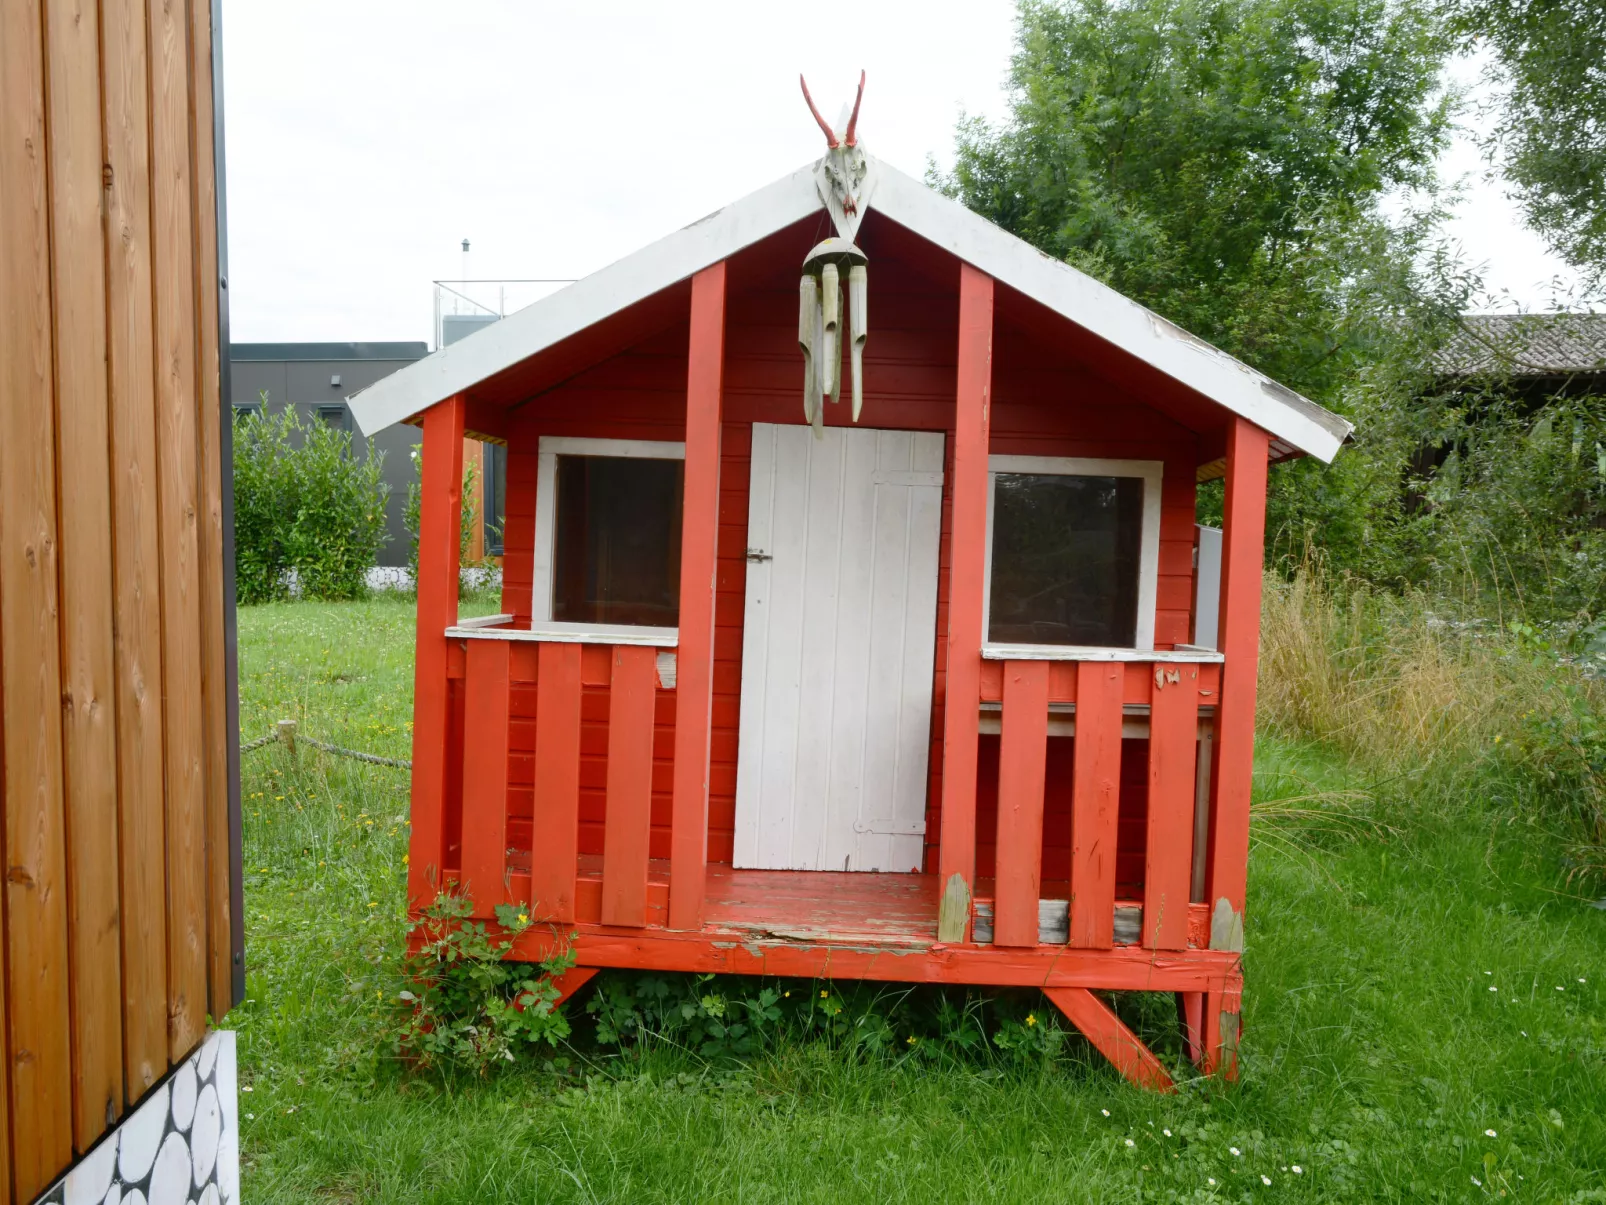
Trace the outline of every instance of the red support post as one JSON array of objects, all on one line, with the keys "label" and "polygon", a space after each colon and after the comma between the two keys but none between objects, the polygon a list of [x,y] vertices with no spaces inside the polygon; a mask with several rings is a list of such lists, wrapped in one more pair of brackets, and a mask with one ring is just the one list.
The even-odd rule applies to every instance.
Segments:
[{"label": "red support post", "polygon": [[714,618],[716,581],[726,289],[726,265],[721,261],[695,274],[692,283],[688,368],[674,764],[668,924],[673,929],[700,930],[706,881],[708,803],[712,706]]},{"label": "red support post", "polygon": [[1113,946],[1125,666],[1121,663],[1083,661],[1076,665],[1076,722],[1073,769],[1072,838],[1070,874],[1069,945],[1080,948],[1106,949]]},{"label": "red support post", "polygon": [[463,436],[466,405],[461,394],[436,404],[425,412],[417,584],[415,675],[408,888],[409,909],[415,913],[427,908],[445,885],[442,879],[444,848],[443,824],[449,731],[446,628],[455,624],[458,616],[459,556]]},{"label": "red support post", "polygon": [[1146,836],[1142,943],[1148,948],[1176,950],[1187,948],[1192,859],[1198,712],[1198,667],[1191,664],[1156,665],[1150,715],[1148,814]]},{"label": "red support post", "polygon": [[503,640],[468,640],[465,656],[462,791],[461,877],[463,890],[473,904],[475,917],[494,919],[496,906],[507,902],[506,875],[511,643]]},{"label": "red support post", "polygon": [[601,918],[603,924],[640,927],[646,924],[655,700],[657,680],[655,648],[623,645],[612,647]]},{"label": "red support post", "polygon": [[945,888],[956,874],[971,896],[975,881],[978,724],[985,569],[994,283],[991,277],[961,262],[960,277],[949,604],[946,652],[939,878]]},{"label": "red support post", "polygon": [[1045,661],[1010,661],[1005,663],[998,782],[994,945],[1034,948],[1040,941],[1039,917],[1048,724],[1049,663]]}]

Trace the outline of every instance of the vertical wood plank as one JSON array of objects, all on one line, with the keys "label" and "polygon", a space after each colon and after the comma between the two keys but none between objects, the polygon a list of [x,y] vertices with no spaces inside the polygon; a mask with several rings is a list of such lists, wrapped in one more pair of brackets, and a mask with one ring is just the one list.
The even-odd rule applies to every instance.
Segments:
[{"label": "vertical wood plank", "polygon": [[531,915],[538,919],[570,924],[575,918],[575,882],[578,866],[579,774],[581,715],[581,645],[572,643],[544,643],[539,646],[535,732],[531,875]]},{"label": "vertical wood plank", "polygon": [[675,757],[673,777],[669,927],[692,930],[700,928],[706,877],[710,745],[712,725],[714,631],[726,290],[726,265],[720,261],[693,276],[689,343],[676,702]]},{"label": "vertical wood plank", "polygon": [[495,640],[466,640],[462,817],[461,887],[473,902],[475,917],[494,918],[497,905],[506,902],[507,797],[510,706],[510,642]]},{"label": "vertical wood plank", "polygon": [[1150,949],[1184,949],[1188,941],[1188,907],[1191,885],[1198,689],[1196,665],[1157,666],[1157,679],[1151,702],[1149,754],[1149,790],[1144,883],[1143,944]]},{"label": "vertical wood plank", "polygon": [[63,816],[61,679],[58,638],[57,533],[49,240],[43,35],[37,3],[0,4],[0,710],[4,793],[5,1065],[9,1082],[10,1192],[15,1200],[31,1201],[70,1160],[72,1149],[67,921]]},{"label": "vertical wood plank", "polygon": [[111,416],[117,743],[119,795],[125,1104],[139,1099],[164,1074],[167,1060],[165,911],[164,746],[161,688],[161,635],[151,258],[146,14],[141,0],[102,0],[102,24],[105,154],[111,177],[106,196],[109,397]]},{"label": "vertical wood plank", "polygon": [[188,13],[181,0],[153,0],[148,13],[156,392],[166,765],[168,1045],[170,1063],[184,1057],[203,1037],[207,1000],[206,959],[206,809],[205,738],[200,696],[201,648],[200,487],[197,450],[195,304],[194,300]]},{"label": "vertical wood plank", "polygon": [[1069,945],[1080,948],[1110,948],[1113,944],[1122,734],[1123,664],[1083,661],[1076,665],[1076,705],[1073,765]]},{"label": "vertical wood plank", "polygon": [[219,340],[217,203],[214,155],[211,0],[193,0],[191,7],[192,144],[194,149],[194,267],[197,349],[198,456],[199,460],[202,675],[200,685],[204,737],[208,996],[210,1015],[220,1019],[231,1009],[233,992],[229,814],[230,789],[229,742],[238,742],[238,733],[228,731],[223,565],[224,545],[222,490],[221,372]]},{"label": "vertical wood plank", "polygon": [[443,887],[444,810],[449,729],[446,628],[457,621],[458,605],[463,426],[467,404],[459,395],[432,406],[424,415],[415,649],[414,721],[412,755],[408,892],[409,909],[415,915],[430,906]]},{"label": "vertical wood plank", "polygon": [[1210,820],[1210,855],[1207,870],[1208,898],[1215,910],[1224,900],[1237,920],[1223,927],[1241,934],[1247,874],[1255,710],[1259,644],[1268,447],[1268,433],[1242,419],[1233,418],[1227,441],[1219,646],[1223,656],[1220,703],[1217,711]]},{"label": "vertical wood plank", "polygon": [[61,624],[62,717],[68,880],[69,959],[72,1011],[74,1149],[85,1152],[123,1109],[113,634],[105,274],[102,238],[102,148],[98,14],[89,0],[53,0],[45,7],[51,201]]},{"label": "vertical wood plank", "polygon": [[[973,894],[975,871],[978,721],[988,487],[988,457],[993,328],[993,279],[962,262],[960,280],[948,621],[946,652],[939,877],[945,885],[956,873]],[[963,934],[942,933],[944,940],[962,940]]]},{"label": "vertical wood plank", "polygon": [[646,922],[646,897],[649,851],[654,710],[657,675],[655,648],[616,645],[612,650],[601,919],[604,924],[643,926]]},{"label": "vertical wood plank", "polygon": [[1012,946],[1036,946],[1039,940],[1039,908],[1048,716],[1049,663],[1045,661],[1011,661],[1005,663],[999,762],[994,944]]}]

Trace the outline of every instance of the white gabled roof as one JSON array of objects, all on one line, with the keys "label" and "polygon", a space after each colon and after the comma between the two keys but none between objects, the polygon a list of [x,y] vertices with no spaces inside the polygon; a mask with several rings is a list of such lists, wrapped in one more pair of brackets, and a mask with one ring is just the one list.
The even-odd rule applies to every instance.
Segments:
[{"label": "white gabled roof", "polygon": [[[1050,257],[953,200],[877,160],[870,207],[909,230],[1311,456],[1330,462],[1353,425],[1068,265]],[[817,192],[812,164],[385,378],[349,399],[361,432],[370,435],[489,378],[824,208]]]}]

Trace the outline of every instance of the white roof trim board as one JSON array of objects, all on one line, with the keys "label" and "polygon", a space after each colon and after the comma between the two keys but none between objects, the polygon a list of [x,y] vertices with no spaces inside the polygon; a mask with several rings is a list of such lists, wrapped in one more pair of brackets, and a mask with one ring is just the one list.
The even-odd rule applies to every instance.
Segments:
[{"label": "white roof trim board", "polygon": [[[1077,270],[1048,256],[928,186],[879,161],[873,207],[888,218],[1299,449],[1329,463],[1353,425]],[[349,399],[354,417],[363,434],[373,434],[513,366],[517,363],[822,209],[812,164],[393,374]]]}]

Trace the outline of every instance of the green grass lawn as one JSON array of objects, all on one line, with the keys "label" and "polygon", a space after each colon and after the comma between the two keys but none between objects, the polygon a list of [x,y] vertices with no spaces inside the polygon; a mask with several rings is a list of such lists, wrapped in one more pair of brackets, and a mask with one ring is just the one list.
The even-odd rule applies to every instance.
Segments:
[{"label": "green grass lawn", "polygon": [[[1474,1200],[1606,1202],[1606,916],[1566,890],[1550,835],[1491,816],[1470,798],[1459,822],[1391,817],[1392,830],[1289,818],[1259,821],[1251,867],[1242,1084],[1229,1088],[1194,1080],[1179,1055],[1169,998],[1122,1004],[1183,1083],[1176,1097],[1135,1091],[1075,1041],[1058,1060],[1024,1069],[984,1055],[950,1066],[855,1053],[822,1040],[789,1043],[743,1063],[710,1064],[668,1043],[611,1055],[581,1041],[559,1061],[527,1060],[487,1079],[404,1073],[386,1053],[401,981],[407,798],[406,772],[271,746],[243,758],[248,999],[224,1021],[240,1033],[244,1188],[248,1202],[857,1201]],[[353,604],[280,604],[240,611],[241,729],[246,740],[291,717],[312,737],[391,756],[409,756],[412,607],[396,599]],[[1261,803],[1366,789],[1364,778],[1314,749],[1262,741],[1256,789]]]}]

